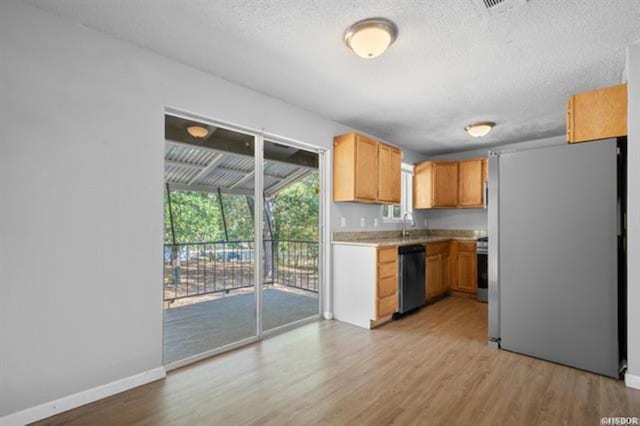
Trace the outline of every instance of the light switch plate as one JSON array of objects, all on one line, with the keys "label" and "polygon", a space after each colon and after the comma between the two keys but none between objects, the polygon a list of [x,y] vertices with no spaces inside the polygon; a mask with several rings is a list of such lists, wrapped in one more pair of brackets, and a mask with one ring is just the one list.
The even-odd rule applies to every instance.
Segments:
[{"label": "light switch plate", "polygon": [[341,217],[340,224],[341,227],[346,227],[346,219],[345,217]]},{"label": "light switch plate", "polygon": [[366,221],[364,217],[361,217],[360,222],[361,227],[365,227],[366,225]]},{"label": "light switch plate", "polygon": [[374,218],[373,225],[374,223],[374,227],[378,227],[379,223],[379,219],[378,218]]}]

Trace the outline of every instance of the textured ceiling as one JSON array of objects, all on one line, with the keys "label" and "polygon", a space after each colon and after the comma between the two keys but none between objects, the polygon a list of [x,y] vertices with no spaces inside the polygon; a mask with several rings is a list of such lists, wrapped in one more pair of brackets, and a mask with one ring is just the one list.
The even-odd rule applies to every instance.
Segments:
[{"label": "textured ceiling", "polygon": [[[438,153],[563,134],[564,128],[564,105],[570,93],[619,83],[623,75],[626,46],[640,39],[640,0],[529,0],[511,0],[515,6],[489,15],[479,0],[431,1],[421,0],[389,1],[371,0],[180,0],[25,0],[40,7],[153,50],[161,54],[393,142],[424,153]],[[399,38],[386,54],[374,60],[359,59],[343,45],[342,35],[347,25],[372,15],[393,19],[399,26]],[[485,120],[497,121],[498,125],[490,137],[472,140],[462,130],[467,123]]]}]

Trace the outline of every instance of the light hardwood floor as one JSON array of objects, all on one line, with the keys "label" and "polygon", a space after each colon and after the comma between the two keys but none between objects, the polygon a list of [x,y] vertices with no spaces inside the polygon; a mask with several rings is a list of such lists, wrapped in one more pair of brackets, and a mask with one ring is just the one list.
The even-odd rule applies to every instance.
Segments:
[{"label": "light hardwood floor", "polygon": [[509,425],[598,425],[602,416],[640,416],[640,391],[625,388],[622,382],[517,354],[489,349],[486,343],[487,329],[486,320],[487,306],[466,298],[447,298],[405,319],[392,322],[372,332],[335,321],[322,321],[171,373],[165,379],[45,420],[42,424],[236,425],[241,424],[303,425],[324,424]]}]

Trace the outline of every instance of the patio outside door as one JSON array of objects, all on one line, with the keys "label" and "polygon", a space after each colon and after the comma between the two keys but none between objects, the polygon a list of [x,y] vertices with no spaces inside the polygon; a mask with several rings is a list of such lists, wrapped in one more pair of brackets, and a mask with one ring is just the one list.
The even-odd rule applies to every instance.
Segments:
[{"label": "patio outside door", "polygon": [[322,208],[320,187],[319,152],[298,147],[294,142],[281,143],[254,132],[172,112],[165,116],[165,222],[163,299],[164,313],[164,364],[171,369],[256,341],[263,337],[319,318],[321,281],[320,277],[321,255],[320,220]]}]

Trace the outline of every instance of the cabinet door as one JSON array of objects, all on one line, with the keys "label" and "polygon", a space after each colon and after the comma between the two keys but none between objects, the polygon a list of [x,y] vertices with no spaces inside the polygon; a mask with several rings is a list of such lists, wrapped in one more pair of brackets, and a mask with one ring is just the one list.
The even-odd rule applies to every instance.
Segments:
[{"label": "cabinet door", "polygon": [[462,207],[483,207],[483,159],[479,158],[459,162],[459,175],[458,198],[458,204]]},{"label": "cabinet door", "polygon": [[426,257],[426,286],[425,292],[427,300],[430,300],[442,293],[442,255],[432,255]]},{"label": "cabinet door", "polygon": [[434,164],[433,169],[433,186],[434,190],[433,203],[435,207],[456,207],[458,203],[458,162],[439,162]]},{"label": "cabinet door", "polygon": [[355,196],[355,165],[356,161],[355,154],[355,134],[347,134],[334,137],[333,150],[333,202],[349,201],[353,201]]},{"label": "cabinet door", "polygon": [[432,176],[433,162],[416,163],[414,167],[413,188],[413,205],[414,209],[420,209],[431,208],[433,205],[433,197]]},{"label": "cabinet door", "polygon": [[483,158],[482,161],[483,174],[482,178],[483,182],[488,182],[488,160],[487,158]]},{"label": "cabinet door", "polygon": [[377,142],[357,134],[356,141],[356,160],[355,198],[360,200],[373,201],[377,200],[378,182],[378,155]]},{"label": "cabinet door", "polygon": [[381,201],[396,204],[400,204],[401,182],[401,166],[400,151],[395,148],[382,144],[378,144],[378,170],[379,174],[378,189],[378,200]]},{"label": "cabinet door", "polygon": [[458,242],[456,265],[456,290],[475,293],[477,288],[477,261],[475,243]]},{"label": "cabinet door", "polygon": [[402,187],[401,182],[402,178],[401,163],[401,151],[398,149],[392,149],[391,154],[390,176],[391,186],[391,202],[395,204],[401,204],[401,197]]},{"label": "cabinet door", "polygon": [[386,297],[378,299],[377,308],[377,319],[381,319],[392,315],[396,312],[398,308],[397,295],[393,293],[393,295]]},{"label": "cabinet door", "polygon": [[451,288],[450,271],[450,256],[447,254],[442,255],[442,270],[441,289],[441,293],[444,294],[449,292]]},{"label": "cabinet door", "polygon": [[568,103],[567,112],[567,139],[569,143],[573,143],[618,137],[627,135],[627,84],[615,86],[578,94],[571,97]]}]

